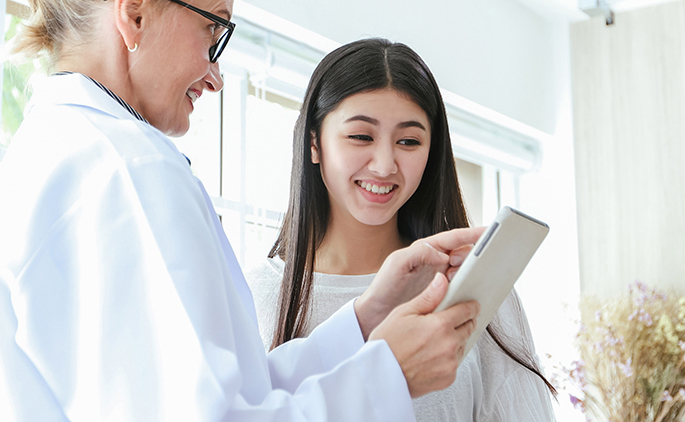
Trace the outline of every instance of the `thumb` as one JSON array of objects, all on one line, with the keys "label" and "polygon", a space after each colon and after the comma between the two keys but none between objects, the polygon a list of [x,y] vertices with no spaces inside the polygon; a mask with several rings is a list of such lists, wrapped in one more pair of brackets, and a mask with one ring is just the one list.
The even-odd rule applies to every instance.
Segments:
[{"label": "thumb", "polygon": [[420,294],[407,304],[410,309],[410,312],[422,315],[428,314],[435,310],[444,297],[447,291],[448,283],[446,277],[438,271],[429,286]]}]

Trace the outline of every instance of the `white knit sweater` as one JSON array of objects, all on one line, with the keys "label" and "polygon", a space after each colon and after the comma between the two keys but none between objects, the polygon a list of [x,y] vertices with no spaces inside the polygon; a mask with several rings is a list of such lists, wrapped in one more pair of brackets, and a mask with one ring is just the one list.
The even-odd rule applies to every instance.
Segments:
[{"label": "white knit sweater", "polygon": [[[487,334],[483,334],[473,349],[463,360],[458,370],[456,381],[447,389],[429,394],[414,400],[414,410],[418,422],[458,421],[507,422],[543,422],[554,421],[548,389],[538,377],[505,355]],[[307,334],[346,303],[362,294],[374,278],[374,274],[357,276],[334,275],[315,273],[309,322]],[[282,260],[275,258],[266,260],[263,264],[246,272],[246,278],[252,290],[258,316],[260,333],[267,348],[271,343],[278,310],[277,303],[284,265]],[[533,340],[518,296],[514,290],[507,298],[498,313],[501,326],[510,338],[520,338],[533,349]],[[518,315],[517,308],[522,309]]]}]

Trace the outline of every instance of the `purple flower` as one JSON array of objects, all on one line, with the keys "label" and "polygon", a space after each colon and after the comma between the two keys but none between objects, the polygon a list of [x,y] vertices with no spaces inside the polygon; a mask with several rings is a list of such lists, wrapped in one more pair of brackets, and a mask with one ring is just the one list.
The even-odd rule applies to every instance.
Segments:
[{"label": "purple flower", "polygon": [[595,320],[597,321],[601,321],[602,316],[602,312],[600,311],[596,311],[595,314]]},{"label": "purple flower", "polygon": [[638,280],[636,280],[633,285],[630,286],[631,295],[635,294],[634,303],[639,307],[646,303],[648,298],[648,287],[643,283]]},{"label": "purple flower", "polygon": [[647,327],[652,326],[653,322],[651,315],[643,310],[640,311],[639,321],[644,322]]},{"label": "purple flower", "polygon": [[661,400],[663,402],[669,402],[673,400],[673,398],[670,394],[668,390],[665,390],[662,395]]},{"label": "purple flower", "polygon": [[584,368],[583,370],[584,363],[582,360],[578,360],[571,363],[571,367],[569,373],[571,378],[579,387],[583,388],[585,385]]},{"label": "purple flower", "polygon": [[582,400],[575,396],[570,394],[569,397],[570,401],[574,407],[576,409],[580,410],[584,410],[584,404]]}]

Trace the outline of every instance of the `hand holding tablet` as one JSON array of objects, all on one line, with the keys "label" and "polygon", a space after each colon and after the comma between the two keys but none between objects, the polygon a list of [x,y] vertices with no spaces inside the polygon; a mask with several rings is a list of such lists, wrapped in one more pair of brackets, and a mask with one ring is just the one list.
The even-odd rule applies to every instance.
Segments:
[{"label": "hand holding tablet", "polygon": [[530,260],[548,233],[549,228],[546,224],[510,207],[503,207],[490,226],[481,236],[457,272],[453,275],[446,295],[434,312],[439,312],[458,303],[475,300],[481,304],[481,313],[477,320],[477,327],[465,346],[464,356],[468,353],[499,309]]}]

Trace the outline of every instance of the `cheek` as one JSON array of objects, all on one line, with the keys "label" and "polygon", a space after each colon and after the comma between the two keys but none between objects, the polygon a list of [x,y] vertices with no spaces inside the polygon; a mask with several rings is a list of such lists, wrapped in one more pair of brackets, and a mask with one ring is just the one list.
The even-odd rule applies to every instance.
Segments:
[{"label": "cheek", "polygon": [[426,166],[428,158],[428,153],[420,157],[415,157],[409,159],[405,161],[404,171],[403,171],[406,183],[412,187],[412,191],[416,189],[420,183],[424,173]]},{"label": "cheek", "polygon": [[321,173],[331,181],[336,180],[349,179],[357,170],[361,161],[360,154],[352,149],[342,148],[332,143],[330,143],[321,150]]},{"label": "cheek", "polygon": [[185,91],[193,83],[201,79],[209,72],[210,66],[208,59],[208,45],[200,40],[192,39],[184,42],[178,49],[179,54],[172,55],[173,59],[165,66],[170,81]]}]

